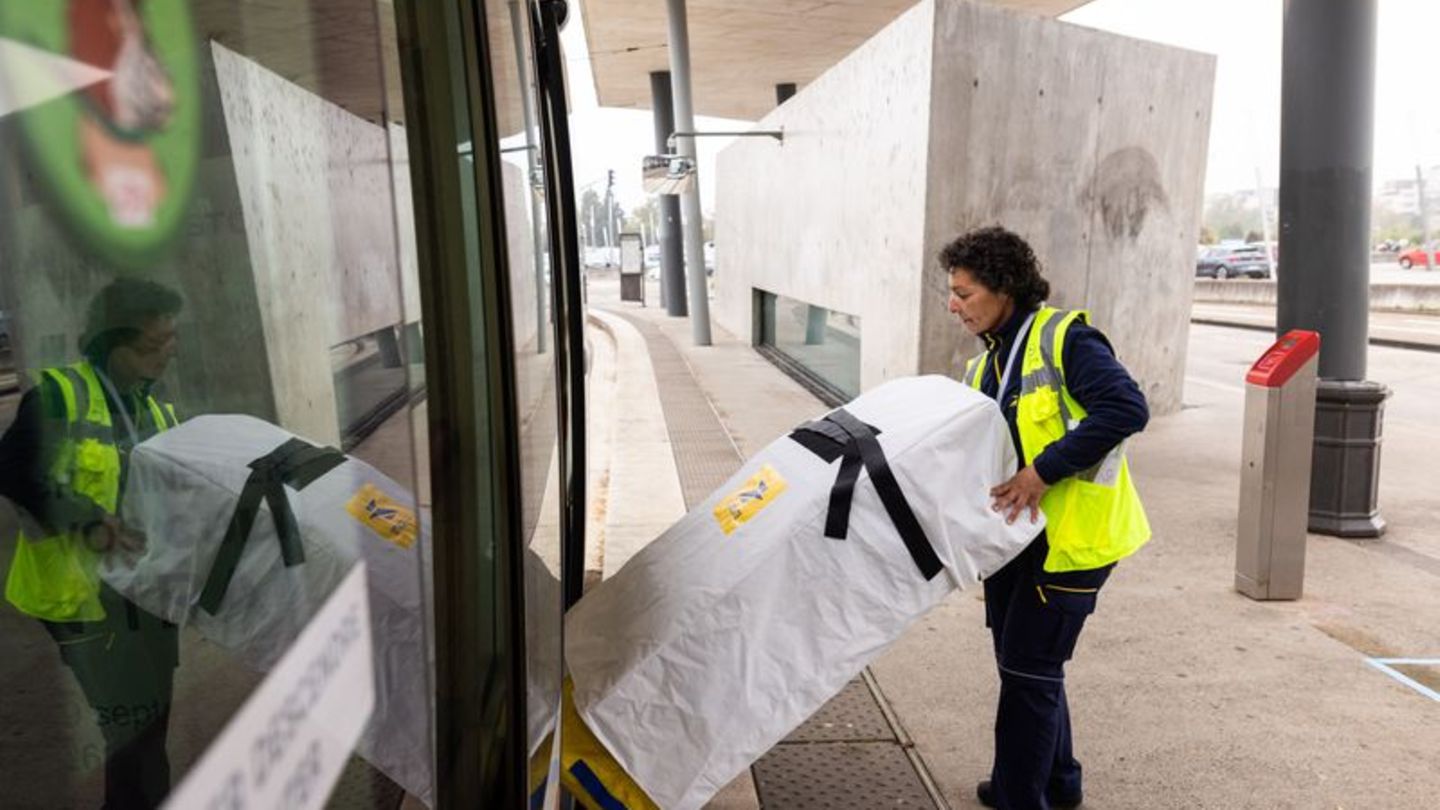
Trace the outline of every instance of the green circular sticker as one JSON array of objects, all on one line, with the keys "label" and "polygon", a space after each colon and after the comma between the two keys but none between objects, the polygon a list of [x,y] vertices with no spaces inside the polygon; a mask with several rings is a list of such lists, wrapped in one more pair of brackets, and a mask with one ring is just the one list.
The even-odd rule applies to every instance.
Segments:
[{"label": "green circular sticker", "polygon": [[40,2],[3,0],[0,9],[0,52],[0,75],[19,114],[32,170],[60,215],[96,254],[113,263],[131,268],[157,261],[181,229],[194,184],[200,145],[201,108],[197,48],[186,0],[59,0]]}]

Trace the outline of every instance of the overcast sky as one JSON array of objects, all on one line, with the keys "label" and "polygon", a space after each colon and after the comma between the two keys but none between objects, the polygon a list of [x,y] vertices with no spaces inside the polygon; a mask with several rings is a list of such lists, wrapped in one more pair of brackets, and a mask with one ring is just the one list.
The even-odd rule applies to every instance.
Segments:
[{"label": "overcast sky", "polygon": [[[1282,0],[1095,0],[1061,19],[1077,24],[1217,55],[1217,70],[1207,175],[1207,193],[1255,188],[1257,167],[1266,186],[1278,185]],[[1429,97],[1440,77],[1440,53],[1431,45],[1440,31],[1440,3],[1435,0],[1380,0],[1375,123],[1375,181],[1413,176],[1415,165],[1440,165],[1440,106]],[[617,195],[627,209],[644,202],[639,169],[641,158],[656,149],[650,112],[598,108],[577,2],[571,4],[573,19],[564,32],[570,78],[576,185],[583,188],[591,184],[603,193],[606,169],[616,169]],[[730,139],[699,139],[702,204],[712,211],[714,156]],[[696,120],[699,129],[747,128],[745,123],[701,118]]]}]

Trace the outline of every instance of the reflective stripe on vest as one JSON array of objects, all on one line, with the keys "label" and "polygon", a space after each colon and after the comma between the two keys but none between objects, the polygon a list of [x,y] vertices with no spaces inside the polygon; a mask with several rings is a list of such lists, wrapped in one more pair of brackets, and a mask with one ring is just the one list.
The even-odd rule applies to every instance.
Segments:
[{"label": "reflective stripe on vest", "polygon": [[[106,617],[99,598],[98,555],[88,547],[79,527],[50,527],[61,531],[38,539],[21,532],[5,585],[5,596],[20,612],[49,621],[99,621]],[[118,505],[121,464],[108,405],[100,379],[89,363],[81,362],[67,367],[47,369],[39,376],[52,380],[60,392],[65,412],[65,437],[61,443],[49,475],[58,488],[88,498],[113,515]],[[144,405],[160,432],[176,424],[173,408],[147,396]]]},{"label": "reflective stripe on vest", "polygon": [[[1151,534],[1147,517],[1132,481],[1122,442],[1094,467],[1050,485],[1040,503],[1046,515],[1049,551],[1043,568],[1049,572],[1097,569],[1129,556],[1147,542]],[[1086,411],[1070,394],[1065,384],[1063,349],[1066,334],[1075,321],[1088,322],[1088,313],[1045,307],[1038,311],[1026,342],[1021,368],[1021,389],[1016,416],[1025,465],[1031,465],[1047,446],[1062,437],[1086,417]],[[979,358],[975,371],[967,369],[967,382],[979,391],[988,352]]]}]

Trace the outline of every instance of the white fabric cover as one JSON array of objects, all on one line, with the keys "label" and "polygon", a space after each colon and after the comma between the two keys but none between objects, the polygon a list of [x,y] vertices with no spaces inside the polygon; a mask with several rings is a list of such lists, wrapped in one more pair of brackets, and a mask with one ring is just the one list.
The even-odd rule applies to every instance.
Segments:
[{"label": "white fabric cover", "polygon": [[[1025,517],[1008,526],[992,509],[988,491],[1014,473],[1016,461],[1006,423],[993,401],[946,377],[926,376],[885,383],[844,406],[851,414],[882,431],[879,440],[897,480],[945,568],[931,582],[923,579],[865,472],[856,486],[847,540],[824,537],[829,495],[839,467],[783,436],[752,458],[719,490],[627,563],[614,577],[595,586],[566,617],[566,658],[574,683],[577,708],[591,730],[659,806],[671,810],[697,808],[811,715],[917,620],[955,589],[972,585],[1013,559],[1043,528]],[[726,536],[712,511],[718,502],[742,487],[766,464],[782,475],[788,488],[748,522]]]},{"label": "white fabric cover", "polygon": [[377,696],[374,712],[357,752],[411,794],[430,804],[431,778],[422,575],[428,567],[429,522],[420,514],[420,537],[409,549],[388,541],[347,511],[346,505],[366,483],[413,512],[417,508],[412,493],[367,464],[351,458],[301,490],[285,489],[303,537],[304,563],[285,568],[268,506],[261,507],[223,602],[213,617],[199,606],[199,599],[241,492],[251,472],[247,465],[295,437],[272,424],[245,415],[213,415],[194,418],[135,447],[130,457],[122,515],[126,524],[146,534],[144,555],[128,560],[112,554],[101,571],[106,582],[145,610],[177,624],[188,625],[259,672],[270,669],[359,558],[367,563]]}]

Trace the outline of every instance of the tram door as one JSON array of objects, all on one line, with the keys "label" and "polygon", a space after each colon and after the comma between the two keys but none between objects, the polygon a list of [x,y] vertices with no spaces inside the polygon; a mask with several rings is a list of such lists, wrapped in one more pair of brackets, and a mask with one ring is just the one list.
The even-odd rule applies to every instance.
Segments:
[{"label": "tram door", "polygon": [[[247,575],[244,545],[232,570],[214,574],[226,536],[275,541],[278,530],[231,531],[235,514],[273,515],[283,493],[309,528],[311,490],[294,469],[250,510],[215,506],[231,494],[201,470],[253,470],[292,437],[312,448],[304,458],[364,464],[365,486],[320,509],[387,562],[367,565],[375,655],[366,674],[391,714],[367,717],[331,793],[304,800],[344,808],[554,807],[562,611],[578,592],[584,497],[582,318],[558,28],[566,5],[556,0],[56,0],[0,3],[0,544],[0,719],[0,778],[7,807],[159,806],[197,776],[247,704],[263,695],[286,644],[346,579],[321,572],[321,560],[349,558],[277,544],[272,578]],[[380,610],[377,593],[403,597]]]}]

